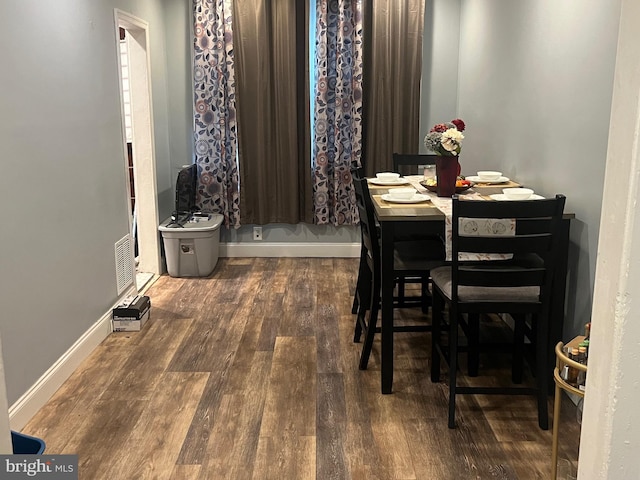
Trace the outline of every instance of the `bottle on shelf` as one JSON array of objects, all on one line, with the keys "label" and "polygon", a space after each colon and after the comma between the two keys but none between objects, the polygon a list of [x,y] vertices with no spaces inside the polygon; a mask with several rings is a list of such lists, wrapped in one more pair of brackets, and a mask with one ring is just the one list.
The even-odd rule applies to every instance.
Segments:
[{"label": "bottle on shelf", "polygon": [[[569,378],[569,365],[565,363],[562,368],[562,369],[560,373],[560,377],[566,382],[568,382]],[[571,357],[571,348],[566,345],[563,348],[563,352],[566,357],[569,358]]]},{"label": "bottle on shelf", "polygon": [[583,340],[589,340],[590,334],[591,323],[590,322],[585,324],[585,339]]},{"label": "bottle on shelf", "polygon": [[[579,370],[573,366],[567,365],[566,372],[566,376],[565,381],[571,385],[575,387],[577,384]],[[579,353],[579,349],[576,347],[572,347],[569,353],[568,358],[576,362],[578,362]]]},{"label": "bottle on shelf", "polygon": [[[576,381],[577,385],[579,389],[584,391],[586,383],[586,377],[587,371],[578,370],[578,373]],[[578,354],[578,362],[584,365],[587,365],[587,346],[579,346],[578,349],[579,353]]]},{"label": "bottle on shelf", "polygon": [[586,347],[587,351],[586,352],[586,356],[588,359],[588,352],[590,340],[590,332],[591,324],[590,322],[585,325],[585,336],[584,340],[580,343],[580,346],[582,346]]}]

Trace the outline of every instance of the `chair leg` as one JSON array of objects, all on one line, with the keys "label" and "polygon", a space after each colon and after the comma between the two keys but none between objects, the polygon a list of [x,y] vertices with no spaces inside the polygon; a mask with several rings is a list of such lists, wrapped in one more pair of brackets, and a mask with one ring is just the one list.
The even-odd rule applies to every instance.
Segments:
[{"label": "chair leg", "polygon": [[449,404],[448,427],[451,429],[455,428],[455,407],[456,393],[457,371],[458,341],[458,327],[457,308],[451,308],[449,321],[450,325],[449,340]]},{"label": "chair leg", "polygon": [[362,331],[362,327],[361,320],[359,312],[356,318],[354,330],[354,335],[353,342],[355,343],[359,343],[361,338]]},{"label": "chair leg", "polygon": [[475,378],[478,374],[479,366],[479,327],[480,315],[475,313],[468,313],[468,327],[467,336],[468,344],[467,361],[468,375]]},{"label": "chair leg", "polygon": [[378,313],[380,306],[380,292],[381,288],[379,276],[374,274],[373,279],[371,293],[371,298],[369,312],[369,321],[368,321],[365,333],[365,340],[362,348],[359,365],[359,370],[366,370],[373,344],[376,331]]},{"label": "chair leg", "polygon": [[526,316],[522,315],[516,315],[512,315],[515,323],[514,328],[514,334],[512,356],[512,382],[516,384],[522,383],[523,374],[524,354],[525,326]]},{"label": "chair leg", "polygon": [[405,307],[405,280],[401,278],[397,281],[398,302],[398,306],[401,307]]},{"label": "chair leg", "polygon": [[439,349],[441,342],[441,333],[443,306],[443,302],[439,294],[434,292],[432,299],[432,331],[431,354],[431,381],[435,383],[440,381],[440,367],[441,361]]},{"label": "chair leg", "polygon": [[359,306],[356,317],[354,329],[354,334],[353,343],[359,343],[361,339],[361,335],[363,331],[363,326],[366,320],[367,307],[361,301],[359,298]]},{"label": "chair leg", "polygon": [[540,316],[532,321],[537,322],[536,343],[536,376],[538,408],[539,427],[544,430],[548,430],[549,426],[548,411],[548,377],[549,373],[548,364],[548,317],[543,318]]},{"label": "chair leg", "polygon": [[368,285],[369,282],[366,282],[363,277],[367,276],[369,270],[366,259],[366,249],[363,244],[361,247],[361,252],[360,261],[358,269],[358,274],[352,307],[351,314],[357,314],[358,310],[361,305],[362,290],[368,290],[369,286]]},{"label": "chair leg", "polygon": [[360,271],[356,291],[354,302],[358,304],[356,311],[357,316],[356,319],[354,331],[354,343],[359,343],[364,327],[366,319],[366,314],[369,308],[371,300],[371,290],[372,274],[367,265],[365,269]]},{"label": "chair leg", "polygon": [[427,314],[429,308],[432,304],[432,299],[429,290],[429,277],[423,277],[421,284],[421,306],[423,314]]}]

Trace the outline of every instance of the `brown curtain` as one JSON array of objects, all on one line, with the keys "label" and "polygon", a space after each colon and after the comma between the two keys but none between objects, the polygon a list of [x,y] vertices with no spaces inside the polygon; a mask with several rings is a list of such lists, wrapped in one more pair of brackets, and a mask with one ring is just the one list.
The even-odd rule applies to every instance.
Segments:
[{"label": "brown curtain", "polygon": [[298,0],[234,0],[234,36],[236,68],[240,178],[240,209],[243,224],[291,223],[311,222],[313,213],[311,188],[308,56],[307,2]]},{"label": "brown curtain", "polygon": [[422,63],[422,43],[424,23],[425,0],[366,0],[364,36],[364,150],[363,161],[366,174],[370,176],[378,172],[392,169],[392,153],[418,153],[421,136],[419,130],[420,98],[420,87]]}]

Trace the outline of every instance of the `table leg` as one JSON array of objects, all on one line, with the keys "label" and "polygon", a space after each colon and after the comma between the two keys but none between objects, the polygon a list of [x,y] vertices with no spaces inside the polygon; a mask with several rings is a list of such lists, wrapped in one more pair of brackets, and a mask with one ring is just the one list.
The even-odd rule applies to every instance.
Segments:
[{"label": "table leg", "polygon": [[385,224],[381,224],[381,277],[382,283],[381,306],[381,389],[383,394],[392,394],[393,374],[393,363],[394,359],[393,346],[393,312],[394,262],[393,256],[394,248],[394,228],[391,222]]},{"label": "table leg", "polygon": [[560,253],[554,275],[550,311],[549,328],[548,357],[549,372],[548,376],[549,382],[549,389],[553,388],[553,367],[555,364],[555,358],[554,350],[557,343],[563,339],[563,329],[565,314],[565,303],[568,267],[568,262],[570,239],[570,219],[565,218],[561,223],[560,243]]}]

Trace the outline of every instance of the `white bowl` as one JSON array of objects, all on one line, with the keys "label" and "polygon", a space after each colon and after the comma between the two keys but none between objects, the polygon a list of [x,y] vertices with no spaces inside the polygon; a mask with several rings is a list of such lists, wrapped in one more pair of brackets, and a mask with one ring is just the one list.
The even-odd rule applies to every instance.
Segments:
[{"label": "white bowl", "polygon": [[481,181],[495,181],[501,178],[502,176],[502,172],[496,171],[477,171],[477,174]]},{"label": "white bowl", "polygon": [[412,198],[418,192],[413,188],[393,188],[388,191],[390,197],[395,199],[402,200],[407,200]]},{"label": "white bowl", "polygon": [[381,181],[387,182],[391,182],[396,181],[399,179],[400,175],[399,173],[389,172],[382,172],[376,174],[377,179]]},{"label": "white bowl", "polygon": [[533,195],[534,191],[530,189],[526,188],[503,188],[503,193],[508,199],[513,200],[525,200],[529,198]]}]

